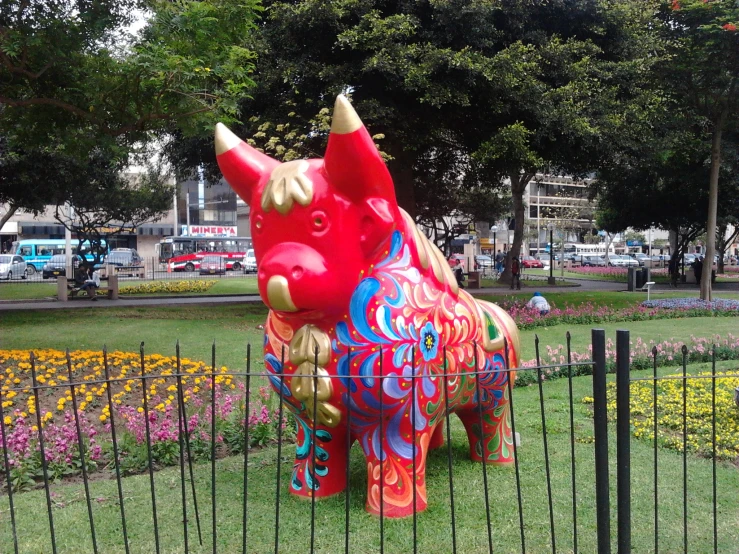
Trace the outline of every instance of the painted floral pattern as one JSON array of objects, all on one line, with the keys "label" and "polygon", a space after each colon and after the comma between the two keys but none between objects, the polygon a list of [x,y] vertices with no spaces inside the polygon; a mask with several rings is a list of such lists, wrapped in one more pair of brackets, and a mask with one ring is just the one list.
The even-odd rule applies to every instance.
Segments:
[{"label": "painted floral pattern", "polygon": [[[431,438],[444,419],[445,393],[451,411],[456,411],[467,428],[472,443],[472,456],[489,462],[508,463],[513,457],[508,415],[508,375],[505,351],[486,352],[484,345],[503,336],[511,345],[516,326],[505,326],[497,306],[477,301],[464,291],[454,294],[429,282],[415,257],[413,246],[400,231],[395,231],[384,257],[361,276],[344,318],[325,329],[331,337],[333,354],[329,375],[336,375],[334,390],[344,411],[339,437],[346,433],[346,420],[351,413],[351,435],[360,445],[369,463],[368,511],[380,513],[380,480],[386,515],[398,517],[411,514],[415,480],[418,509],[426,507],[424,465]],[[308,420],[303,406],[289,396],[289,385],[273,376],[272,384],[283,389],[283,398],[298,417],[298,452],[292,480],[293,491],[300,494],[327,494],[342,491],[345,475],[332,475],[334,455],[345,461],[345,454],[332,443],[334,430],[325,429],[312,440],[312,421]],[[295,330],[271,313],[266,330],[267,367],[276,374],[281,371],[280,350],[288,343]],[[518,363],[514,349],[509,349],[510,365]],[[484,416],[481,434],[479,403]],[[285,362],[286,374],[296,371]],[[313,450],[318,463],[313,471]]]}]

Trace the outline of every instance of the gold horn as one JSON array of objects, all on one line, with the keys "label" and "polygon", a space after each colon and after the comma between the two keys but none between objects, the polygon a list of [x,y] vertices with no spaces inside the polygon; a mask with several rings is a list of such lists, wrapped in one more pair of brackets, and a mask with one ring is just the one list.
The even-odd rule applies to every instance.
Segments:
[{"label": "gold horn", "polygon": [[338,95],[335,102],[330,133],[335,134],[348,134],[360,129],[363,125],[359,117],[349,101],[344,95]]},{"label": "gold horn", "polygon": [[223,124],[219,122],[216,124],[215,133],[215,143],[216,155],[220,155],[236,147],[243,141],[239,138]]}]

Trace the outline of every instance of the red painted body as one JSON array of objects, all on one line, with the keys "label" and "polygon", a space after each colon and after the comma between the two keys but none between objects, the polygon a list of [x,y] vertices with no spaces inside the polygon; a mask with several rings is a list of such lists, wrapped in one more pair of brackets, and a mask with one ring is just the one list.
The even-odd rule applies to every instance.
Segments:
[{"label": "red painted body", "polygon": [[[265,328],[265,358],[268,371],[286,376],[270,380],[298,421],[298,445],[290,489],[295,495],[326,496],[343,491],[346,483],[346,432],[363,447],[368,469],[367,510],[390,517],[404,517],[426,508],[425,465],[427,450],[443,445],[444,402],[460,417],[468,431],[472,459],[507,465],[514,459],[509,421],[509,368],[518,364],[518,338],[515,324],[503,310],[492,304],[479,302],[458,288],[447,261],[397,205],[392,180],[370,136],[346,100],[339,97],[325,158],[279,163],[247,145],[222,127],[217,134],[218,162],[227,181],[251,207],[252,238],[258,265],[259,291],[271,310]],[[318,382],[316,401],[312,395]]]}]

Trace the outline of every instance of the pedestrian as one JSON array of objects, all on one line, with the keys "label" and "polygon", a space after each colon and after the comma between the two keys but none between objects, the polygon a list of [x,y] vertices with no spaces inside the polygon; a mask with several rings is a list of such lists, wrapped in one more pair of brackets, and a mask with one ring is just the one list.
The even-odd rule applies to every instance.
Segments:
[{"label": "pedestrian", "polygon": [[464,289],[464,283],[465,278],[463,270],[461,263],[459,263],[454,270],[454,275],[458,285],[459,289]]},{"label": "pedestrian", "polygon": [[703,260],[701,257],[697,257],[693,263],[693,268],[694,274],[698,287],[700,287],[703,268]]},{"label": "pedestrian", "polygon": [[547,301],[540,292],[535,292],[533,296],[527,304],[527,307],[538,310],[540,315],[544,316],[548,314],[550,310],[550,307]]},{"label": "pedestrian", "polygon": [[668,271],[670,278],[670,286],[677,289],[677,285],[679,276],[679,267],[678,260],[676,254],[670,258],[668,266]]},{"label": "pedestrian", "polygon": [[499,249],[495,257],[495,267],[496,271],[498,274],[502,273],[505,256],[503,254]]},{"label": "pedestrian", "polygon": [[87,277],[84,282],[80,288],[80,290],[84,290],[87,291],[88,297],[93,301],[97,301],[96,291],[100,286],[100,275],[99,271],[93,271],[91,266],[86,269],[87,273]]},{"label": "pedestrian", "polygon": [[521,290],[520,269],[520,263],[518,257],[513,257],[511,264],[511,290],[514,290],[514,285],[517,290]]}]

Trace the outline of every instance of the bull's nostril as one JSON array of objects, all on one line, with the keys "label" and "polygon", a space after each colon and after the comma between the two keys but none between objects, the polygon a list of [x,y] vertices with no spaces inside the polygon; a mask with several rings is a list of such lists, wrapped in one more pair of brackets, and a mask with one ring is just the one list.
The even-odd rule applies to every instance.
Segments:
[{"label": "bull's nostril", "polygon": [[292,274],[293,278],[298,279],[303,275],[303,268],[300,266],[294,266],[292,270]]}]

